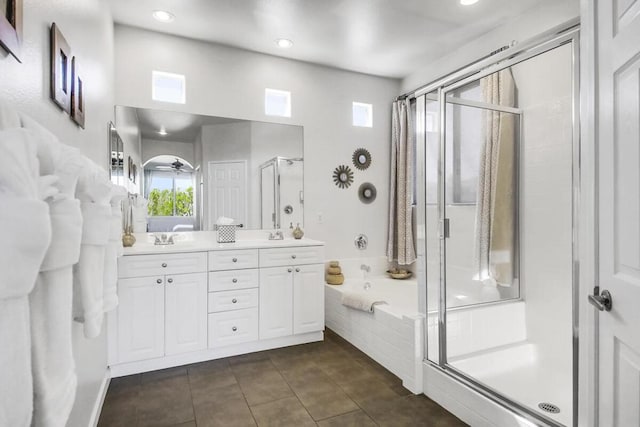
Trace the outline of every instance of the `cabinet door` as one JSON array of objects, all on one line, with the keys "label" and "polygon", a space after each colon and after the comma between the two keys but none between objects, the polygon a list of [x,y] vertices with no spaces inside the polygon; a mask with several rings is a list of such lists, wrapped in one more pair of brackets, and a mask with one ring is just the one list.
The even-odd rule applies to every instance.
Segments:
[{"label": "cabinet door", "polygon": [[149,277],[122,279],[118,281],[119,306],[117,313],[118,319],[117,323],[118,337],[118,361],[122,363],[164,356],[164,276]]},{"label": "cabinet door", "polygon": [[272,268],[264,268],[260,270],[259,301],[259,333],[260,339],[265,339],[291,335],[293,331],[293,267],[276,267]]},{"label": "cabinet door", "polygon": [[293,286],[293,333],[298,334],[310,332],[321,331],[324,329],[324,266],[320,264],[295,267]]},{"label": "cabinet door", "polygon": [[195,273],[191,274],[166,275],[165,296],[166,311],[165,330],[165,354],[169,355],[200,350],[207,348],[207,273]]}]

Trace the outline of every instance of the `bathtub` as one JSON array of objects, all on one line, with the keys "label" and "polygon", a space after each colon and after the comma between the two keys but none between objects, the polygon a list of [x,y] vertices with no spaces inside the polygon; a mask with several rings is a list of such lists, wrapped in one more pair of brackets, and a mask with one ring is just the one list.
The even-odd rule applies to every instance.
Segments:
[{"label": "bathtub", "polygon": [[[371,286],[365,290],[365,280],[346,280],[343,285],[325,285],[325,325],[344,338],[401,379],[404,386],[413,393],[422,393],[422,371],[424,332],[424,317],[418,312],[418,294],[416,279],[395,280],[381,276],[367,278]],[[342,295],[345,290],[371,293],[388,303],[376,305],[372,314],[346,307],[341,304]]]}]

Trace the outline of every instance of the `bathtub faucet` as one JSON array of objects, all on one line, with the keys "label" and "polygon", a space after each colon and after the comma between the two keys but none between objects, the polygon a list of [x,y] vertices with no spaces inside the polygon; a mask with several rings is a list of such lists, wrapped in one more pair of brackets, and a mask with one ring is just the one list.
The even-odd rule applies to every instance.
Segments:
[{"label": "bathtub faucet", "polygon": [[363,263],[360,267],[361,270],[367,273],[369,273],[371,271],[371,267],[368,265],[364,264]]}]

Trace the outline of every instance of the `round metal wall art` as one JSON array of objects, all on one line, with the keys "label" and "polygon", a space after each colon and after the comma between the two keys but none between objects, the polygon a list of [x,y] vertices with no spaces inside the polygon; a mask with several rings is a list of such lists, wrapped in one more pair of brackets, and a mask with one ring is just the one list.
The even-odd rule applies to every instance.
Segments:
[{"label": "round metal wall art", "polygon": [[352,160],[355,167],[360,170],[365,170],[370,166],[372,161],[370,152],[364,148],[359,148],[354,151],[352,156]]},{"label": "round metal wall art", "polygon": [[358,194],[360,201],[365,204],[370,204],[376,199],[377,193],[376,187],[372,183],[366,182],[359,186]]},{"label": "round metal wall art", "polygon": [[342,189],[347,188],[353,183],[353,175],[354,177],[352,170],[348,166],[344,165],[340,165],[334,170],[333,175],[333,180],[336,186]]}]

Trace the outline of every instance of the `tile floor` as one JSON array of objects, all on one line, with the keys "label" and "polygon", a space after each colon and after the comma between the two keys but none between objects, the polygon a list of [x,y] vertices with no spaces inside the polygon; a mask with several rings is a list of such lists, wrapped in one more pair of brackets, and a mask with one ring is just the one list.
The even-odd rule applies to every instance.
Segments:
[{"label": "tile floor", "polygon": [[402,387],[401,381],[363,353],[328,329],[322,342],[261,352],[113,379],[109,388],[98,426],[179,426],[183,427],[228,426],[394,426],[465,426],[460,420],[423,395],[415,396]]}]

